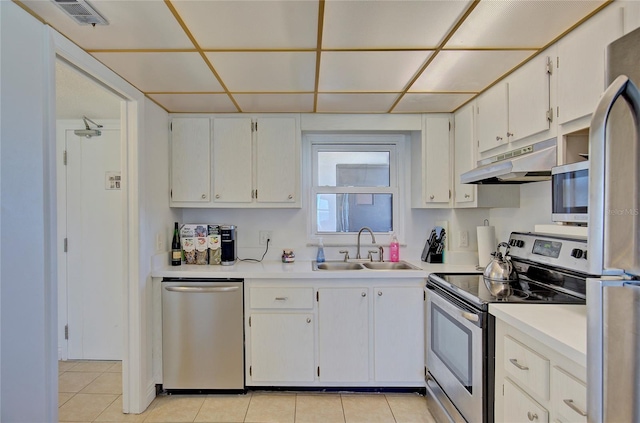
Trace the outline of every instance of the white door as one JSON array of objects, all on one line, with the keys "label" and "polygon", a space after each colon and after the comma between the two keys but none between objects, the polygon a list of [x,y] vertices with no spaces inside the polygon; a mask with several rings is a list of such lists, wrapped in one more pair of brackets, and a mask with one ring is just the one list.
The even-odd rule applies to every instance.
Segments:
[{"label": "white door", "polygon": [[120,129],[103,129],[101,136],[88,139],[76,136],[71,129],[66,131],[67,164],[66,169],[67,204],[67,295],[68,359],[91,359],[122,360],[122,302],[123,288],[122,225],[120,145]]}]

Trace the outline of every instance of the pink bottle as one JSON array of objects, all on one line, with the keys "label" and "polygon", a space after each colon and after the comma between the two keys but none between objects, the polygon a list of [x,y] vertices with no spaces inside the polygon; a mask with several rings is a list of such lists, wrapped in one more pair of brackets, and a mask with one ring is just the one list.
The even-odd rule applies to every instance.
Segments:
[{"label": "pink bottle", "polygon": [[392,239],[390,245],[390,261],[393,262],[398,262],[400,258],[399,245],[399,243],[395,234],[394,232],[392,235]]}]

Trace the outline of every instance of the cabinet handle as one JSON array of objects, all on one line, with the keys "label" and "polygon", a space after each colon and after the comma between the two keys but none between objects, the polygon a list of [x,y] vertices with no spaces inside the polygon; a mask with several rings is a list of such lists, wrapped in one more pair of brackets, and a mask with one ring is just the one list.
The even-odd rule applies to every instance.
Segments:
[{"label": "cabinet handle", "polygon": [[512,137],[514,134],[510,132],[507,132],[507,137]]},{"label": "cabinet handle", "polygon": [[289,298],[287,297],[275,297],[275,300],[278,301],[285,301]]},{"label": "cabinet handle", "polygon": [[503,138],[499,136],[496,136],[496,141],[498,141],[498,142],[502,140]]},{"label": "cabinet handle", "polygon": [[587,413],[575,405],[574,401],[571,399],[565,399],[562,401],[574,411],[580,415],[580,416],[585,417],[587,416]]},{"label": "cabinet handle", "polygon": [[469,194],[465,194],[464,197],[465,198],[470,198],[470,195]]},{"label": "cabinet handle", "polygon": [[528,413],[527,411],[527,416],[530,421],[532,421],[538,419],[538,415],[529,411]]},{"label": "cabinet handle", "polygon": [[218,194],[216,194],[215,198],[218,199],[220,198],[220,195]]},{"label": "cabinet handle", "polygon": [[429,198],[431,199],[429,200],[432,200],[436,197],[433,195],[432,194]]},{"label": "cabinet handle", "polygon": [[383,295],[382,291],[378,291],[378,296],[382,296]]},{"label": "cabinet handle", "polygon": [[290,200],[293,199],[293,195],[289,194],[291,195],[288,195],[288,199]]},{"label": "cabinet handle", "polygon": [[361,295],[362,297],[366,297],[366,292],[362,292]]},{"label": "cabinet handle", "polygon": [[206,199],[206,194],[202,194],[201,198],[204,199]]},{"label": "cabinet handle", "polygon": [[518,363],[517,359],[513,359],[513,358],[508,360],[519,369],[524,371],[529,370],[529,368]]},{"label": "cabinet handle", "polygon": [[307,323],[311,323],[311,318],[307,318],[306,321]]}]

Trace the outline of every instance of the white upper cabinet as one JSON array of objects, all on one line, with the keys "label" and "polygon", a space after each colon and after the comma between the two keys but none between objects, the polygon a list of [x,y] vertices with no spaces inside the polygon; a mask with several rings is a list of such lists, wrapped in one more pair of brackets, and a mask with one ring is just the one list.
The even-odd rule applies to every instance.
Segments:
[{"label": "white upper cabinet", "polygon": [[554,58],[547,54],[549,49],[534,58],[511,75],[508,79],[508,103],[509,131],[510,141],[516,141],[537,134],[546,132],[550,130],[553,117],[553,112],[551,104],[551,86]]},{"label": "white upper cabinet", "polygon": [[248,118],[214,118],[213,124],[213,203],[251,203],[253,199],[252,148],[252,120]]},{"label": "white upper cabinet", "polygon": [[424,115],[423,120],[423,130],[419,140],[416,136],[412,141],[412,167],[414,174],[412,185],[412,208],[445,208],[451,206],[450,146],[451,142],[450,129],[450,114],[442,115]]},{"label": "white upper cabinet", "polygon": [[595,108],[599,97],[606,87],[605,76],[605,64],[606,46],[613,41],[623,35],[623,10],[618,3],[614,2],[558,42],[558,55],[557,59],[558,75],[558,123],[563,124],[591,114]]},{"label": "white upper cabinet", "polygon": [[509,142],[508,97],[508,84],[504,82],[500,82],[489,90],[479,96],[476,102],[477,108],[476,110],[477,118],[476,124],[478,144],[478,152],[481,153],[500,146]]},{"label": "white upper cabinet", "polygon": [[173,118],[171,183],[172,187],[171,207],[248,208],[301,208],[301,143],[300,120],[298,115],[262,116],[244,116],[214,116],[210,118]]},{"label": "white upper cabinet", "polygon": [[474,203],[476,190],[476,186],[472,184],[460,184],[460,175],[475,168],[474,139],[474,123],[475,103],[471,102],[456,112],[454,119],[454,181],[455,205],[460,206]]},{"label": "white upper cabinet", "polygon": [[210,201],[211,185],[210,122],[210,118],[173,118],[171,125],[171,202],[200,203],[206,203]]}]

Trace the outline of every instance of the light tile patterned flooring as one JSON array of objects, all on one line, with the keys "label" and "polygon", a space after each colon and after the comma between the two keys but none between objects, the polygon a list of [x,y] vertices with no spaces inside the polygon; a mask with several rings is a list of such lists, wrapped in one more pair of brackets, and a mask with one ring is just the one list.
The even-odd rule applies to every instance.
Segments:
[{"label": "light tile patterned flooring", "polygon": [[425,398],[416,394],[380,394],[292,392],[250,392],[245,395],[178,395],[157,397],[143,414],[122,414],[122,369],[120,361],[60,361],[59,366],[59,422],[151,422],[160,423],[205,422],[298,423],[435,423],[428,410]]}]

